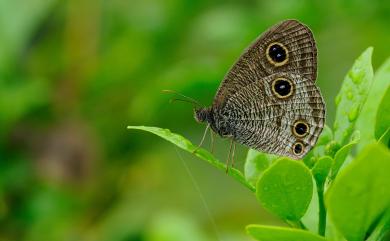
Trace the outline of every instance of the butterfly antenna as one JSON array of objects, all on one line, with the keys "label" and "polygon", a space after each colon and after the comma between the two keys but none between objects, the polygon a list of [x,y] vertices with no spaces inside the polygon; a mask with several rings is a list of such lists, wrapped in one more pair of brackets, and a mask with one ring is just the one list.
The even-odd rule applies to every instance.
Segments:
[{"label": "butterfly antenna", "polygon": [[176,101],[180,101],[190,103],[196,105],[196,107],[202,108],[203,107],[199,102],[192,98],[184,95],[176,91],[172,90],[162,90],[162,92],[167,93],[172,93],[184,98],[185,99],[174,98],[169,101],[172,103]]},{"label": "butterfly antenna", "polygon": [[196,103],[186,99],[173,98],[168,101],[171,103],[178,101],[189,103],[193,105],[195,105],[193,106],[197,108],[202,107],[200,106]]}]

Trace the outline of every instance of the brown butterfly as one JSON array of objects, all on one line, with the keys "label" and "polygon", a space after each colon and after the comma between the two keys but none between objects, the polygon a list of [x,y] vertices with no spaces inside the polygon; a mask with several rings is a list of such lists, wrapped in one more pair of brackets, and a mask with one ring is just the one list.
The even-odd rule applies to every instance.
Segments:
[{"label": "brown butterfly", "polygon": [[251,44],[229,71],[220,85],[212,105],[206,108],[195,109],[194,118],[199,122],[207,122],[208,124],[205,135],[209,127],[222,137],[232,138],[231,146],[234,141],[260,151],[290,157],[294,159],[301,159],[313,148],[324,126],[325,116],[325,105],[319,89],[315,83],[317,75],[317,48],[312,32],[308,27],[296,20],[286,20],[270,28]]}]

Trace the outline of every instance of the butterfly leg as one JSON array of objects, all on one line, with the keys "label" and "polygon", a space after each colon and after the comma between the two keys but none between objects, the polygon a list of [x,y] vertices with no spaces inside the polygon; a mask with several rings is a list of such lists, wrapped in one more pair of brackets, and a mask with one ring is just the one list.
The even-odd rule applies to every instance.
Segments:
[{"label": "butterfly leg", "polygon": [[211,147],[210,146],[211,150],[212,155],[214,151],[214,131],[213,133],[212,129],[210,129],[211,145],[210,143]]},{"label": "butterfly leg", "polygon": [[210,124],[208,124],[205,130],[202,138],[200,143],[199,144],[193,151],[194,154],[202,145],[204,141],[207,134],[207,132],[210,126]]},{"label": "butterfly leg", "polygon": [[229,150],[228,156],[226,162],[226,173],[228,173],[229,167],[229,162],[231,157],[233,142],[233,140],[231,140]]}]

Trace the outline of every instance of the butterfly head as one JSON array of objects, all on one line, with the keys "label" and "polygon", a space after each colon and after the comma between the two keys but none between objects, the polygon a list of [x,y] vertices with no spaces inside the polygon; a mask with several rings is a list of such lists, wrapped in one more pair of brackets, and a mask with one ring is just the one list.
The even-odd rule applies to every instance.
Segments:
[{"label": "butterfly head", "polygon": [[203,122],[209,122],[210,118],[210,112],[211,114],[210,108],[197,108],[199,109],[194,109],[194,117],[196,121],[200,123]]}]

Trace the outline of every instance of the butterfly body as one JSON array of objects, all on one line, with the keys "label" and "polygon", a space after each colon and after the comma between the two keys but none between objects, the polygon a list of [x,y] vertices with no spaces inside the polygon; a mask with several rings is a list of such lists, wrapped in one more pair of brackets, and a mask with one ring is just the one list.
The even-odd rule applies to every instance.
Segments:
[{"label": "butterfly body", "polygon": [[227,74],[221,84],[211,107],[195,110],[195,119],[201,122],[207,122],[214,131],[223,137],[229,137],[237,142],[257,150],[298,159],[302,158],[315,144],[323,128],[325,119],[325,105],[319,89],[315,84],[317,73],[317,51],[313,36],[309,28],[295,20],[287,20],[274,26],[258,38],[243,54]]}]

